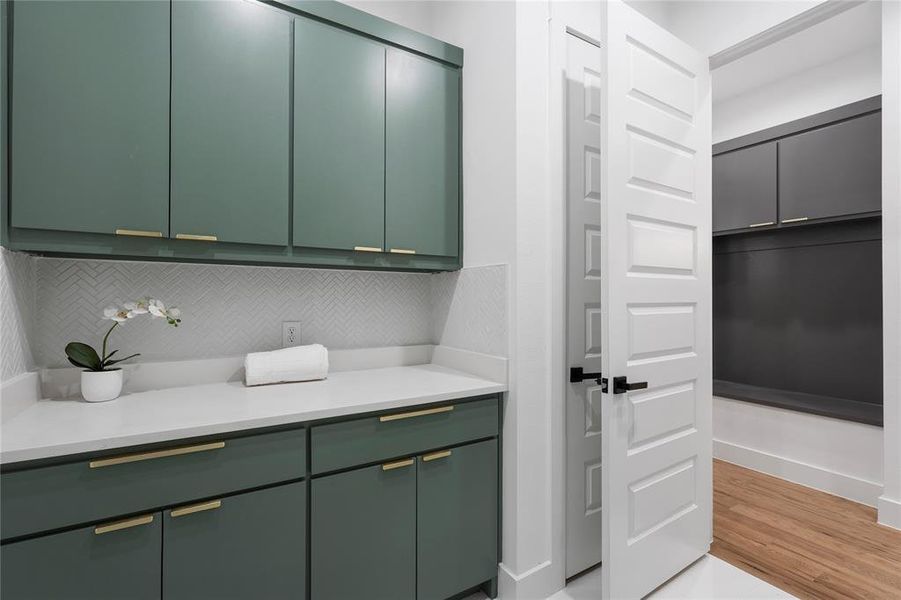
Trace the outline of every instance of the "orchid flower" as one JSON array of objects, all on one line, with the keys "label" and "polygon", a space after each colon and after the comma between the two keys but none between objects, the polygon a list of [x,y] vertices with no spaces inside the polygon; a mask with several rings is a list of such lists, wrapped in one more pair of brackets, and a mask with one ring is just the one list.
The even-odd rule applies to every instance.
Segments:
[{"label": "orchid flower", "polygon": [[100,355],[89,345],[78,342],[70,342],[65,349],[69,362],[76,366],[93,371],[104,371],[113,365],[140,355],[134,354],[121,359],[111,360],[117,349],[107,353],[107,344],[109,336],[116,327],[132,318],[145,314],[149,314],[154,318],[166,318],[167,324],[177,327],[181,321],[181,311],[175,307],[166,308],[162,302],[156,299],[148,298],[144,298],[125,303],[120,307],[111,306],[103,309],[103,318],[114,322],[103,338],[102,349]]}]

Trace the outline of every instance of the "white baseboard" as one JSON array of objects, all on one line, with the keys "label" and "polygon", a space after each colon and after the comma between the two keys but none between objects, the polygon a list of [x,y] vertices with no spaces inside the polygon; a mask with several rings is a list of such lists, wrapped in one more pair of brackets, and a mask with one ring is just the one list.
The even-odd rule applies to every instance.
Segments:
[{"label": "white baseboard", "polygon": [[883,525],[901,530],[901,501],[891,499],[885,496],[881,496],[878,500],[878,522]]},{"label": "white baseboard", "polygon": [[510,571],[506,564],[502,563],[499,565],[498,578],[498,597],[502,600],[545,600],[561,588],[558,582],[554,581],[554,574],[551,561],[546,561],[520,574],[516,574]]},{"label": "white baseboard", "polygon": [[718,440],[714,440],[714,457],[729,462],[857,502],[870,506],[876,507],[883,489],[880,483],[865,480],[787,458]]}]

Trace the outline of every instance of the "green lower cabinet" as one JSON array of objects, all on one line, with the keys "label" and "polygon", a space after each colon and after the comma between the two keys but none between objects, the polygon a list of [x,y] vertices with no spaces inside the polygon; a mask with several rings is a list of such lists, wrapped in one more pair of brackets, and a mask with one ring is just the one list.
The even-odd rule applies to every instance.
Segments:
[{"label": "green lower cabinet", "polygon": [[317,600],[406,600],[416,598],[416,471],[414,458],[402,461],[358,469],[313,480],[311,505],[311,598]]},{"label": "green lower cabinet", "polygon": [[135,600],[160,598],[162,536],[161,513],[154,513],[119,521],[82,528],[5,545],[0,548],[0,596],[5,600],[31,599],[46,599]]},{"label": "green lower cabinet", "polygon": [[496,578],[498,559],[498,469],[497,439],[487,441],[424,455],[418,458],[417,506],[417,600],[441,600]]},{"label": "green lower cabinet", "polygon": [[306,483],[300,482],[233,496],[191,504],[164,511],[163,596],[166,600],[190,599],[257,598],[306,598]]}]

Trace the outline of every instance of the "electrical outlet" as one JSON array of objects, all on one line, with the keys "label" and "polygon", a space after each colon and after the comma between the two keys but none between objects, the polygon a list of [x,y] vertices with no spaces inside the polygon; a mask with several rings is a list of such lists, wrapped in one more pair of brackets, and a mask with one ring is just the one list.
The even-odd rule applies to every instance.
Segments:
[{"label": "electrical outlet", "polygon": [[301,331],[300,322],[283,322],[282,335],[282,345],[284,348],[297,346],[301,345]]}]

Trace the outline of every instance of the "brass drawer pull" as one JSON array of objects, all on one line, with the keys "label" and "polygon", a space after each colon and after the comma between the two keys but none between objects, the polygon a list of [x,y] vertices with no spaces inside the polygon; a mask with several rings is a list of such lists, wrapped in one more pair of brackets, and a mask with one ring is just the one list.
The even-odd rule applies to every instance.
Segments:
[{"label": "brass drawer pull", "polygon": [[422,457],[423,462],[427,462],[439,459],[448,457],[452,455],[452,450],[445,450],[427,454]]},{"label": "brass drawer pull", "polygon": [[382,464],[382,470],[387,471],[395,469],[409,466],[414,464],[414,460],[415,459],[411,458],[406,459],[394,462]]},{"label": "brass drawer pull", "polygon": [[126,236],[158,238],[163,238],[162,232],[158,231],[150,231],[127,229],[115,229],[115,235]]},{"label": "brass drawer pull", "polygon": [[221,500],[215,500],[202,503],[172,509],[170,512],[171,517],[178,517],[204,511],[217,509],[221,507]]},{"label": "brass drawer pull", "polygon": [[760,227],[776,225],[774,224],[776,223],[772,221],[768,222],[755,223],[748,225],[748,227],[753,228]]},{"label": "brass drawer pull", "polygon": [[398,420],[447,412],[453,411],[454,407],[453,405],[439,407],[410,412],[379,416],[379,422],[388,422]]},{"label": "brass drawer pull", "polygon": [[809,217],[795,217],[797,218],[784,219],[780,222],[784,224],[800,222],[807,221]]},{"label": "brass drawer pull", "polygon": [[206,235],[184,234],[178,233],[180,234],[176,234],[176,239],[183,240],[205,241],[209,241],[213,242],[218,241],[217,236],[213,235]]},{"label": "brass drawer pull", "polygon": [[92,461],[88,464],[90,468],[97,468],[168,457],[189,454],[206,451],[224,448],[226,442],[220,441],[190,446],[180,447],[148,452],[120,456]]},{"label": "brass drawer pull", "polygon": [[364,252],[379,253],[383,252],[382,248],[378,247],[362,246],[355,246],[352,250],[359,252]]},{"label": "brass drawer pull", "polygon": [[154,518],[154,514],[150,514],[129,519],[112,522],[97,526],[94,529],[94,534],[99,535],[125,529],[152,523]]},{"label": "brass drawer pull", "polygon": [[410,249],[391,248],[390,251],[391,253],[400,254],[411,255],[415,255],[417,251]]}]

